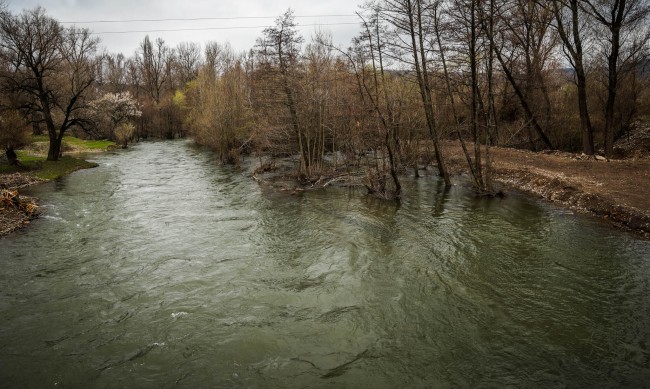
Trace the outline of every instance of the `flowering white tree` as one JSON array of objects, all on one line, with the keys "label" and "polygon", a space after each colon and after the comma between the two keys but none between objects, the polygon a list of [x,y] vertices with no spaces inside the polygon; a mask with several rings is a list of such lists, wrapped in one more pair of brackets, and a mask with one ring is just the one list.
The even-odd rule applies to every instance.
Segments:
[{"label": "flowering white tree", "polygon": [[100,137],[116,140],[117,136],[116,131],[128,124],[132,127],[131,120],[141,116],[141,112],[135,99],[131,96],[129,92],[121,93],[107,93],[90,103],[90,108],[94,118],[96,135]]}]

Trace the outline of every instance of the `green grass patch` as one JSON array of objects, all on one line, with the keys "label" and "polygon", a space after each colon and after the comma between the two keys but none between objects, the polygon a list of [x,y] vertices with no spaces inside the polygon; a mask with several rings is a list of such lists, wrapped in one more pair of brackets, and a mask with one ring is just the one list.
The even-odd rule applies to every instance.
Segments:
[{"label": "green grass patch", "polygon": [[46,157],[42,157],[26,154],[21,151],[18,153],[21,166],[11,166],[4,163],[0,165],[0,174],[22,173],[46,180],[54,180],[65,176],[77,170],[91,168],[99,165],[80,159],[67,156],[63,156],[57,161],[47,161]]},{"label": "green grass patch", "polygon": [[[115,142],[108,140],[85,140],[71,136],[66,135],[63,139],[62,144],[65,153],[66,146],[70,147],[79,152],[88,151],[105,151],[116,146]],[[49,144],[49,135],[32,135],[31,139],[32,143],[40,143]]]},{"label": "green grass patch", "polygon": [[[38,136],[32,136],[33,145],[24,150],[17,150],[17,155],[21,166],[13,166],[9,165],[5,162],[0,162],[0,174],[22,173],[47,180],[54,180],[67,175],[77,170],[95,167],[98,165],[93,163],[66,155],[66,149],[81,153],[86,152],[90,152],[105,151],[115,147],[115,143],[107,140],[84,140],[70,136],[65,136],[63,140],[64,156],[57,161],[47,161],[46,156],[50,138],[46,135],[40,135]],[[38,144],[38,148],[33,146]]]},{"label": "green grass patch", "polygon": [[45,160],[46,158],[42,156],[34,155],[27,151],[23,150],[17,150],[16,153],[18,157],[18,160],[23,164],[29,164],[35,162],[41,162]]},{"label": "green grass patch", "polygon": [[67,156],[63,156],[57,161],[45,161],[35,162],[37,169],[32,172],[35,177],[47,180],[54,180],[65,176],[77,170],[96,167],[99,165],[83,160]]},{"label": "green grass patch", "polygon": [[31,142],[49,142],[49,136],[47,135],[32,135],[31,138]]},{"label": "green grass patch", "polygon": [[115,142],[107,140],[84,140],[70,136],[70,137],[63,137],[63,143],[71,146],[78,149],[99,150],[107,150],[112,147],[115,146]]}]

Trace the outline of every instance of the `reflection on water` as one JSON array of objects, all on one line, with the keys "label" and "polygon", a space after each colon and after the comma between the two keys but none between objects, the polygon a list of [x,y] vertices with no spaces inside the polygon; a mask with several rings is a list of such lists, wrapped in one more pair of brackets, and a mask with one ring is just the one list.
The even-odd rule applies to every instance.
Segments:
[{"label": "reflection on water", "polygon": [[347,189],[306,192],[296,196],[266,191],[241,173],[218,165],[209,154],[180,142],[143,143],[126,152],[96,157],[101,166],[34,189],[45,205],[48,213],[28,229],[0,241],[0,382],[6,387],[80,386],[113,387],[482,387],[532,387],[643,386],[650,381],[650,299],[650,244],[597,223],[513,195],[502,200],[475,199],[462,185],[445,192],[435,178],[405,181],[406,199],[400,208]]}]

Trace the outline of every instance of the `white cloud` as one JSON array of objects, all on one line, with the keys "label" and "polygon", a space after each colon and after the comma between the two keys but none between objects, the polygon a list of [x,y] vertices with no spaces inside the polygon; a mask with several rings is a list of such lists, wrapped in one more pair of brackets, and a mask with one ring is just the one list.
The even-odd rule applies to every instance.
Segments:
[{"label": "white cloud", "polygon": [[[352,16],[364,0],[332,0],[328,1],[290,0],[265,1],[261,0],[231,0],[227,1],[203,0],[142,0],[138,1],[126,0],[10,0],[9,8],[13,13],[41,5],[47,10],[48,14],[61,22],[108,20],[127,20],[183,18],[221,18],[261,16],[277,16],[291,8],[297,16],[343,14]],[[150,22],[114,23],[83,23],[78,26],[89,28],[96,33],[115,31],[152,31],[123,34],[99,34],[103,46],[110,52],[121,52],[130,57],[147,33],[152,38],[162,37],[171,47],[183,41],[191,41],[203,44],[208,41],[230,42],[235,50],[242,51],[252,48],[256,38],[260,36],[263,28],[240,28],[273,25],[273,18],[263,19],[203,20]],[[349,45],[350,40],[359,30],[355,16],[345,17],[316,17],[306,18],[300,17],[296,19],[306,40],[311,36],[316,27],[306,25],[317,24],[339,24],[321,27],[324,31],[331,31],[335,43],[345,46]],[[155,32],[150,30],[169,30],[188,29],[187,31]],[[337,23],[356,23],[352,25],[342,25]]]}]

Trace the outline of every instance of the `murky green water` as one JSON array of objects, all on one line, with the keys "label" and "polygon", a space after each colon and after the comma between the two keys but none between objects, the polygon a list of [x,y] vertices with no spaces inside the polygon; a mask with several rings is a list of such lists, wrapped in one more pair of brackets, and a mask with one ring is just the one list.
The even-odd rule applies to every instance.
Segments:
[{"label": "murky green water", "polygon": [[410,387],[643,387],[650,383],[650,244],[600,224],[514,195],[502,200],[476,200],[461,185],[444,194],[438,181],[430,178],[405,182],[406,202],[399,208],[341,188],[294,195],[266,191],[249,178],[218,165],[210,155],[183,142],[143,143],[124,153],[96,157],[101,166],[34,189],[48,210],[32,227],[0,241],[0,386],[10,388],[36,387],[229,387],[240,388],[275,387],[397,388]]}]

